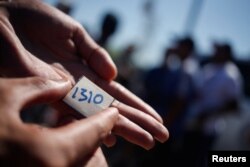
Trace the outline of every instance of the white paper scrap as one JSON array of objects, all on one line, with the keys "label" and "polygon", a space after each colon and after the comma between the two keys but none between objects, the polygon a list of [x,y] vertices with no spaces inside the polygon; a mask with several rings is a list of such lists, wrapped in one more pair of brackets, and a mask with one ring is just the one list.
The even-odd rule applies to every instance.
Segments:
[{"label": "white paper scrap", "polygon": [[88,117],[101,111],[107,108],[111,105],[114,100],[114,98],[99,87],[91,81],[85,77],[82,77],[77,83],[64,98],[63,101],[86,117]]}]

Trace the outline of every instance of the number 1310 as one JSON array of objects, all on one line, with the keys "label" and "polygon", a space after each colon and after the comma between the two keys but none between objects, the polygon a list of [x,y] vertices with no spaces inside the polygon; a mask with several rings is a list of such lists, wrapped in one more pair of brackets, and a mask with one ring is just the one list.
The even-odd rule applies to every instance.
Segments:
[{"label": "number 1310", "polygon": [[73,99],[77,98],[77,93],[80,92],[80,97],[78,99],[79,102],[83,102],[87,101],[89,103],[100,104],[102,103],[104,99],[103,95],[96,93],[98,94],[94,94],[90,89],[90,91],[86,89],[82,88],[76,87],[74,92],[72,96]]}]

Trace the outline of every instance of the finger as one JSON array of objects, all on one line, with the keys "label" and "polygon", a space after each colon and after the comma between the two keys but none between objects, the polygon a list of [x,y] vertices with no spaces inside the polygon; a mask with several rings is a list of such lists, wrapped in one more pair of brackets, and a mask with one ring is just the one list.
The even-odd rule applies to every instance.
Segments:
[{"label": "finger", "polygon": [[70,71],[75,77],[76,80],[80,78],[83,74],[107,92],[115,98],[120,101],[124,103],[140,110],[150,115],[160,122],[163,123],[163,121],[161,117],[157,113],[154,109],[144,102],[139,98],[122,86],[116,82],[112,81],[107,81],[103,79],[98,76],[91,70],[88,67],[84,66],[78,62],[79,63],[72,63],[74,64],[68,63],[62,63],[64,67]]},{"label": "finger", "polygon": [[101,112],[86,119],[84,119],[74,122],[63,127],[59,128],[56,129],[56,134],[57,132],[59,138],[65,138],[66,135],[67,137],[65,140],[67,146],[69,146],[67,149],[71,154],[72,159],[80,156],[83,157],[92,152],[96,149],[107,136],[112,129],[116,122],[118,117],[118,113],[117,109],[113,108],[109,108]]},{"label": "finger", "polygon": [[150,115],[146,114],[143,112],[132,107],[131,107],[119,102],[116,102],[111,105],[115,107],[119,110],[120,115],[121,114],[144,129],[151,134],[154,138],[163,143],[164,142],[168,139],[169,134],[167,129],[160,123],[152,117]]},{"label": "finger", "polygon": [[119,115],[119,118],[115,125],[114,129],[113,130],[114,133],[122,137],[128,141],[139,146],[140,146],[145,149],[148,150],[154,147],[155,142],[154,141],[153,137],[146,131],[134,123],[129,120],[125,117],[121,115]]},{"label": "finger", "polygon": [[[142,111],[150,115],[161,123],[163,123],[163,120],[155,110],[139,98],[122,86],[116,82],[112,81],[111,82],[104,80],[93,73],[89,68],[80,66],[77,64],[80,70],[76,70],[72,71],[72,74],[78,78],[83,75],[82,74],[81,71],[83,71],[85,76],[86,76],[95,83],[111,95],[118,100],[137,109]],[[69,69],[76,67],[76,65],[74,66],[70,64],[64,64],[65,67]]]},{"label": "finger", "polygon": [[[53,106],[55,108],[59,111],[58,114],[58,118],[57,127],[66,125],[75,121],[83,118],[84,116],[79,113],[72,108],[68,106],[68,105],[61,101],[54,103]],[[108,136],[104,139],[103,143],[108,147],[112,147],[116,142],[116,136],[110,132]]]},{"label": "finger", "polygon": [[36,103],[49,103],[60,100],[60,99],[64,97],[71,87],[71,85],[70,81],[66,80],[57,80],[59,81],[44,79],[46,78],[36,77],[28,77],[30,78],[20,79],[5,79],[7,85],[12,85],[8,88],[10,96],[15,97],[15,103],[20,108],[24,106],[29,105]]},{"label": "finger", "polygon": [[76,47],[80,54],[92,70],[96,72],[100,77],[106,80],[111,80],[115,78],[117,74],[117,70],[115,65],[110,57],[106,51],[95,43],[93,40],[87,33],[83,28],[78,27],[75,32],[74,35],[73,40],[75,43]]},{"label": "finger", "polygon": [[150,115],[154,118],[161,123],[163,123],[163,121],[159,114],[150,106],[139,98],[124,87],[118,83],[114,81],[108,82],[104,80],[100,79],[96,79],[94,82],[106,91],[111,95],[117,99],[117,100],[122,102],[126,104],[144,112]]},{"label": "finger", "polygon": [[[83,118],[84,116],[77,112],[72,108],[68,106],[68,105],[61,101],[54,103],[53,106],[53,107],[57,109],[59,111],[58,114],[58,118],[57,127],[66,125],[75,121]],[[112,147],[116,143],[116,139],[115,135],[110,132],[108,136],[104,139],[103,143],[108,147]]]}]

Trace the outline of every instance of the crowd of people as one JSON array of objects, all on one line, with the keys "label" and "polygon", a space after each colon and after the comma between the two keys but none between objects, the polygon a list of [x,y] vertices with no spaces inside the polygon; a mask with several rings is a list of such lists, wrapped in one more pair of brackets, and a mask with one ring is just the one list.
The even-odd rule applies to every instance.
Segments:
[{"label": "crowd of people", "polygon": [[[118,69],[117,81],[143,99],[155,109],[162,118],[165,126],[167,127],[170,133],[170,138],[168,142],[157,145],[151,152],[145,152],[136,146],[126,143],[121,139],[113,150],[107,152],[110,162],[114,166],[163,166],[183,166],[188,163],[191,166],[206,166],[207,162],[208,151],[213,150],[248,150],[250,145],[249,134],[249,120],[248,108],[243,107],[245,98],[244,89],[244,78],[235,60],[234,50],[229,41],[211,43],[212,49],[206,59],[202,59],[202,56],[197,53],[197,48],[195,42],[191,36],[184,36],[177,39],[170,45],[166,46],[161,63],[155,68],[143,70],[136,66],[133,59],[138,48],[135,44],[129,44],[117,55],[113,57]],[[116,19],[115,25],[119,25],[119,18]],[[116,31],[112,28],[111,38]],[[111,25],[106,24],[106,27],[114,27],[111,22]]]},{"label": "crowd of people", "polygon": [[[163,119],[165,125],[168,129],[170,133],[170,140],[162,145],[157,145],[149,154],[139,150],[140,160],[134,160],[134,166],[160,166],[163,164],[167,166],[183,166],[188,163],[191,166],[206,166],[208,154],[209,150],[248,150],[250,145],[249,134],[249,117],[248,108],[242,106],[245,98],[244,91],[244,79],[239,69],[234,60],[233,47],[228,43],[214,43],[209,60],[204,62],[197,58],[197,54],[195,51],[195,44],[191,37],[184,37],[177,40],[171,47],[167,47],[163,55],[162,63],[158,66],[140,73],[143,82],[137,82],[132,76],[137,72],[130,72],[129,65],[125,79],[123,74],[126,67],[122,66],[118,66],[118,80],[130,89],[136,83],[141,85],[138,93],[144,100],[154,108]],[[130,152],[138,152],[138,148],[133,148]],[[122,73],[119,78],[119,69]],[[124,60],[124,55],[119,58]]]},{"label": "crowd of people", "polygon": [[[208,154],[209,150],[248,150],[250,145],[249,134],[249,117],[248,108],[244,109],[241,104],[244,100],[244,92],[243,77],[238,67],[234,62],[235,58],[232,46],[228,42],[220,43],[214,43],[212,53],[206,62],[201,61],[197,55],[195,48],[195,43],[191,37],[184,37],[179,39],[170,47],[168,46],[165,50],[161,65],[154,68],[144,71],[139,78],[143,78],[143,83],[137,82],[137,84],[141,84],[139,95],[143,95],[143,99],[153,107],[163,119],[165,125],[169,130],[170,134],[170,138],[168,142],[162,145],[157,145],[155,149],[150,153],[142,154],[141,161],[135,160],[138,166],[152,166],[156,164],[160,166],[163,164],[167,166],[183,166],[188,163],[191,166],[206,166]],[[130,72],[128,65],[127,78],[120,80],[126,83],[133,83],[127,88],[133,87],[136,80],[132,77],[136,72]],[[118,75],[119,77],[119,70],[123,72],[126,67],[118,66]],[[123,56],[119,59],[124,59]],[[118,83],[120,78],[118,77]]]}]

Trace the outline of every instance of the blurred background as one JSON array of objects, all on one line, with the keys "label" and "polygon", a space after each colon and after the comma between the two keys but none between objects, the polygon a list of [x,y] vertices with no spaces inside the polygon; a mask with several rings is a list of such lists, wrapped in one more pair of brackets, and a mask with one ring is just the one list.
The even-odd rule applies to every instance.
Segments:
[{"label": "blurred background", "polygon": [[164,123],[170,132],[170,140],[163,144],[157,143],[155,148],[149,152],[120,139],[115,147],[107,149],[103,147],[104,152],[110,166],[128,167],[145,166],[206,166],[208,150],[250,150],[250,144],[250,38],[250,1],[246,0],[137,0],[130,1],[114,0],[106,1],[102,0],[45,0],[45,2],[55,6],[80,22],[97,43],[106,48],[117,65],[119,74],[116,80],[148,103],[163,117]]}]

